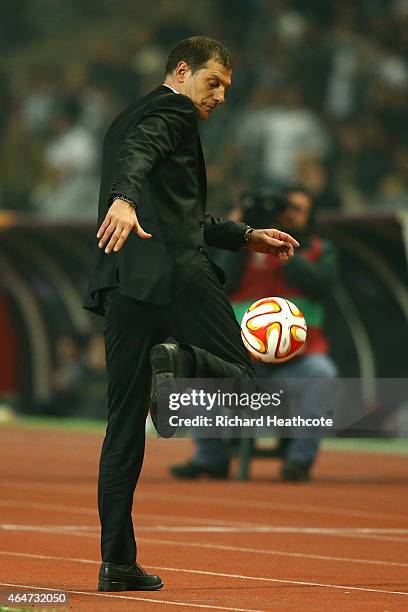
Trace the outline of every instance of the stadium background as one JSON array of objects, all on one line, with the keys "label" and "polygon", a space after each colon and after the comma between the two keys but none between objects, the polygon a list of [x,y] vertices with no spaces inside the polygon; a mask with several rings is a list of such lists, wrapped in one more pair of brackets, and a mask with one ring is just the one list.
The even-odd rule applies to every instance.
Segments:
[{"label": "stadium background", "polygon": [[[232,87],[226,104],[202,129],[209,183],[209,209],[225,216],[238,204],[240,193],[261,181],[276,185],[288,180],[301,180],[315,195],[318,228],[336,244],[340,256],[341,278],[328,303],[327,330],[341,377],[359,377],[371,400],[375,399],[376,377],[406,377],[408,300],[407,277],[408,229],[408,4],[407,0],[217,0],[157,0],[151,3],[132,0],[2,0],[0,7],[0,416],[4,424],[1,435],[5,458],[27,456],[25,464],[7,471],[5,461],[3,479],[36,480],[35,462],[54,478],[35,447],[26,453],[34,434],[30,426],[72,426],[72,416],[82,430],[94,418],[98,438],[86,438],[70,433],[71,451],[80,448],[86,477],[94,481],[104,404],[105,381],[101,322],[81,309],[94,234],[101,145],[104,132],[112,118],[126,105],[163,81],[162,68],[169,48],[180,39],[193,34],[209,34],[230,46],[235,62]],[[389,500],[401,499],[402,491],[391,488],[406,485],[403,467],[389,452],[406,452],[406,443],[388,439],[378,460],[366,460],[367,441],[354,441],[350,460],[323,451],[323,478],[344,478],[346,496],[356,462],[370,483],[370,476],[389,493]],[[35,436],[64,458],[63,478],[70,479],[78,467],[64,446],[65,429],[50,442],[45,430]],[[164,468],[183,454],[168,445],[162,452]],[[166,478],[156,465],[148,462],[145,479]],[[376,505],[375,497],[361,476],[368,505]],[[183,486],[167,480],[168,491],[183,495]],[[303,493],[292,500],[299,505],[311,494]],[[219,495],[219,489],[209,489],[209,500]],[[276,485],[274,495],[288,496]],[[150,442],[164,449],[162,440]]]},{"label": "stadium background", "polygon": [[[1,3],[0,227],[1,231],[0,326],[3,346],[0,373],[0,395],[20,413],[52,412],[104,417],[104,405],[95,398],[102,395],[103,367],[102,345],[98,338],[101,323],[81,309],[94,234],[101,141],[108,124],[119,110],[160,82],[166,54],[174,42],[193,33],[210,33],[230,45],[235,59],[234,80],[227,104],[202,129],[208,168],[210,210],[222,215],[238,205],[240,193],[262,182],[273,185],[299,179],[313,192],[321,231],[335,242],[341,257],[342,276],[329,305],[327,325],[333,353],[343,377],[403,377],[405,373],[405,349],[408,339],[407,243],[408,229],[408,63],[408,3],[403,1],[307,2],[296,0],[197,2],[193,11],[184,0],[154,2],[154,6],[141,2],[48,0]],[[50,398],[69,382],[78,387],[93,387],[95,397],[79,398],[76,389],[65,406],[50,406]]]}]

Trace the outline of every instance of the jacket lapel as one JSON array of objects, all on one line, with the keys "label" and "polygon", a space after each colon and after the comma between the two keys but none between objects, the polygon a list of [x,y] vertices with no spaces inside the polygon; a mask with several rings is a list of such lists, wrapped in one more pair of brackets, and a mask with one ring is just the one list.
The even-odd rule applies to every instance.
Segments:
[{"label": "jacket lapel", "polygon": [[[204,212],[206,208],[207,194],[207,182],[205,161],[204,157],[200,137],[197,129],[197,162],[198,178],[200,197],[202,206]],[[152,92],[155,95],[167,94],[171,91],[167,86],[161,85]]]},{"label": "jacket lapel", "polygon": [[197,152],[198,170],[198,174],[200,194],[202,205],[204,212],[206,208],[207,192],[207,182],[205,162],[200,137],[197,131]]}]

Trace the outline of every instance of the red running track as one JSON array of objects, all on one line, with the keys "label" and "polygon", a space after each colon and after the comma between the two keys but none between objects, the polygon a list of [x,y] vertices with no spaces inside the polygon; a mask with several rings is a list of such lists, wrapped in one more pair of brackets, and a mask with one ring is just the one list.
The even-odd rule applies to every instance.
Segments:
[{"label": "red running track", "polygon": [[171,463],[186,459],[191,451],[191,442],[179,440],[149,440],[141,484],[136,495],[134,519],[139,543],[139,561],[148,569],[162,575],[166,588],[154,593],[133,592],[103,595],[95,590],[99,560],[99,528],[96,507],[96,474],[102,434],[7,426],[0,428],[1,467],[0,490],[0,588],[34,592],[39,589],[60,589],[70,593],[70,610],[189,610],[300,611],[408,611],[408,455],[322,452],[312,484],[281,484],[278,479],[278,465],[270,460],[255,460],[250,482],[200,480],[186,483],[172,480],[166,471]]}]

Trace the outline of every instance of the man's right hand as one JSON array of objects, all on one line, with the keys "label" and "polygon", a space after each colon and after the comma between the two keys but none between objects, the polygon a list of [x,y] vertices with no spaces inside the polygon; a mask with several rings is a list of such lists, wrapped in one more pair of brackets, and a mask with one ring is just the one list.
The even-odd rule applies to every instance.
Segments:
[{"label": "man's right hand", "polygon": [[105,253],[116,252],[121,249],[132,230],[142,239],[148,239],[153,236],[143,230],[138,221],[135,209],[131,204],[119,198],[115,198],[107,213],[105,218],[98,231],[96,236],[99,240],[98,246],[105,249]]}]

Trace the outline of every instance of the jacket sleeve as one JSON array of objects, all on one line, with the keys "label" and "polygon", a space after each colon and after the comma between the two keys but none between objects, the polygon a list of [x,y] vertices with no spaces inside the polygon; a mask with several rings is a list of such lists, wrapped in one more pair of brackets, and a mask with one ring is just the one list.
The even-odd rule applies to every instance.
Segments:
[{"label": "jacket sleeve", "polygon": [[116,160],[114,174],[109,195],[122,194],[136,202],[146,180],[154,165],[176,149],[186,134],[196,126],[197,119],[194,105],[189,98],[180,94],[170,94],[159,97],[146,111],[140,121],[134,125],[122,146]]},{"label": "jacket sleeve", "polygon": [[229,220],[225,221],[210,214],[206,214],[204,221],[204,236],[206,244],[210,246],[232,251],[238,251],[244,244],[244,235],[247,228],[246,224]]},{"label": "jacket sleeve", "polygon": [[292,285],[297,287],[311,296],[325,298],[337,280],[339,275],[339,271],[337,254],[334,248],[330,242],[324,240],[322,257],[317,261],[308,261],[301,253],[297,253],[285,264],[284,271],[286,281]]}]

